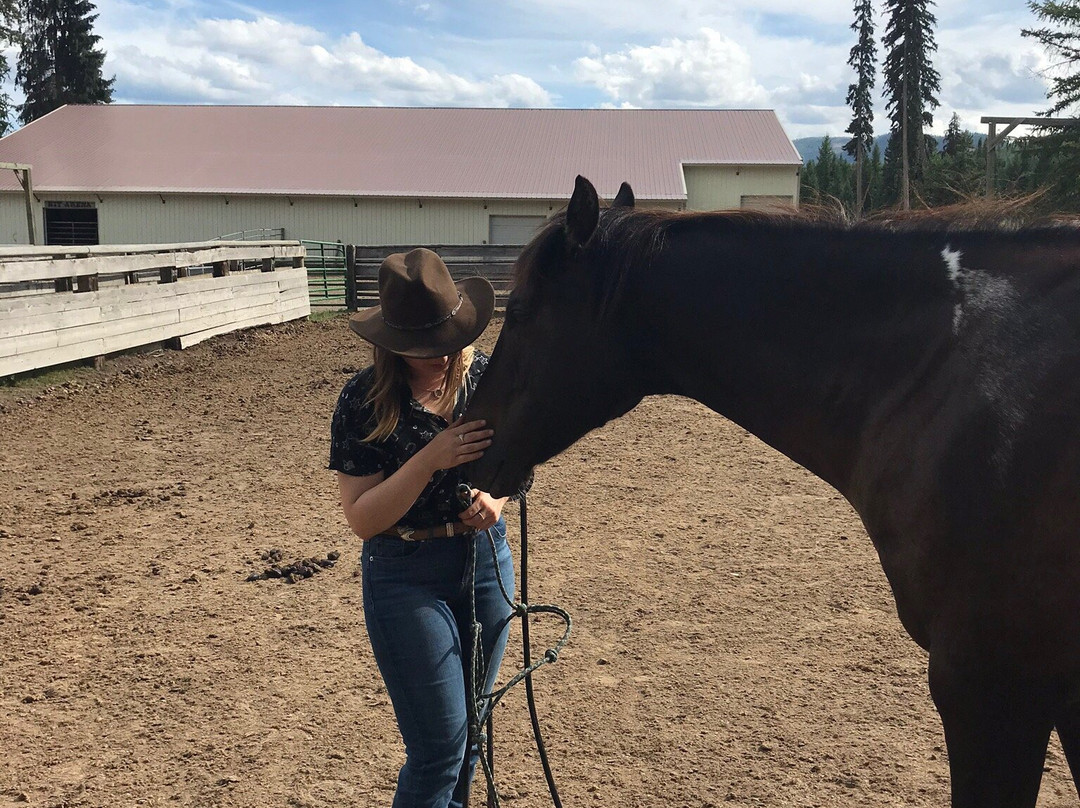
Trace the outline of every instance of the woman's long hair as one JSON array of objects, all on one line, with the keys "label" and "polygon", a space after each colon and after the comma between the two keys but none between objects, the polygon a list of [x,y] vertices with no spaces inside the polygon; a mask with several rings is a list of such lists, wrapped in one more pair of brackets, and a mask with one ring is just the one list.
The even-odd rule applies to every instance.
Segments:
[{"label": "woman's long hair", "polygon": [[[403,358],[376,345],[373,349],[374,355],[374,382],[364,404],[374,403],[374,426],[368,435],[364,438],[364,442],[375,442],[389,437],[397,426],[400,416],[402,395],[411,395],[408,377],[408,368]],[[472,362],[474,350],[471,345],[451,356],[444,378],[443,389],[451,401],[455,400],[458,391]],[[453,403],[448,403],[449,408],[453,407]]]}]

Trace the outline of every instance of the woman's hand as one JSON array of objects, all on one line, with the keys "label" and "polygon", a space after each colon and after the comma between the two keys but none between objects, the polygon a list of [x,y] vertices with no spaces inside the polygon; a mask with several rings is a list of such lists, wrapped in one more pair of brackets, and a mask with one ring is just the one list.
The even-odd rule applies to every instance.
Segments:
[{"label": "woman's hand", "polygon": [[459,520],[465,524],[477,530],[484,530],[496,524],[500,518],[502,509],[508,498],[494,499],[490,494],[472,488],[473,503],[458,515]]},{"label": "woman's hand", "polygon": [[486,422],[481,420],[465,422],[460,418],[433,438],[418,454],[422,456],[433,472],[452,468],[477,459],[483,455],[483,451],[491,445],[494,430],[484,428]]}]

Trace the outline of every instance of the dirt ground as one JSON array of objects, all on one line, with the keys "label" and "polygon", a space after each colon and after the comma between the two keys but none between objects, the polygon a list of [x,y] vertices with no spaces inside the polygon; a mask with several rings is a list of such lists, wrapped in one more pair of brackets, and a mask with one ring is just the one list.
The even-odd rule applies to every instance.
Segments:
[{"label": "dirt ground", "polygon": [[[325,470],[329,419],[340,387],[369,357],[340,318],[253,330],[212,340],[183,352],[160,352],[110,361],[105,367],[0,390],[0,806],[245,806],[302,808],[388,806],[403,753],[364,632],[358,571],[360,545],[340,517],[333,474]],[[942,806],[948,803],[947,763],[940,726],[928,694],[925,655],[903,632],[871,545],[849,505],[827,486],[726,420],[687,400],[659,397],[591,436],[539,470],[530,505],[532,599],[564,605],[575,617],[571,643],[557,662],[535,676],[540,712],[564,805],[688,808],[733,806]],[[538,808],[550,803],[530,734],[523,690],[513,692],[496,713],[497,776],[510,808]],[[1056,739],[1048,757],[1040,808],[1079,804]],[[290,584],[281,579],[246,580],[267,569],[274,548],[285,562],[340,553],[337,564]],[[554,642],[558,626],[542,619],[531,631],[538,647]],[[516,630],[502,679],[521,658]]]}]

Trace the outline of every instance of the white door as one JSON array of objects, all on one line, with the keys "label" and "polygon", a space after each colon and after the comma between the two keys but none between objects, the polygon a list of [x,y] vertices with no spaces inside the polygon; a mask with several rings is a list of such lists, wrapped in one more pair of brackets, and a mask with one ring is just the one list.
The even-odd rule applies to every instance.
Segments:
[{"label": "white door", "polygon": [[489,244],[498,245],[523,245],[529,242],[538,229],[545,223],[547,217],[541,216],[518,216],[490,215],[489,220]]}]

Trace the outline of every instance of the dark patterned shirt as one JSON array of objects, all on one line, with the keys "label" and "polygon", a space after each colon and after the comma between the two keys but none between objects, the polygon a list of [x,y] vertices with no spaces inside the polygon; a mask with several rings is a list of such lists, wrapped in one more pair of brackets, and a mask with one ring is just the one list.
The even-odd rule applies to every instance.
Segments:
[{"label": "dark patterned shirt", "polygon": [[[367,367],[347,382],[340,395],[331,425],[330,469],[356,476],[366,476],[382,471],[388,478],[449,424],[444,418],[425,409],[412,396],[408,388],[402,391],[399,421],[392,434],[382,440],[371,442],[362,441],[374,426],[374,404],[365,403],[374,381],[374,367]],[[457,485],[467,482],[459,467],[436,472],[411,508],[399,521],[398,525],[420,529],[455,521],[463,509],[456,496]],[[453,411],[454,420],[462,415],[488,363],[488,356],[477,350],[463,384],[459,390]]]}]

